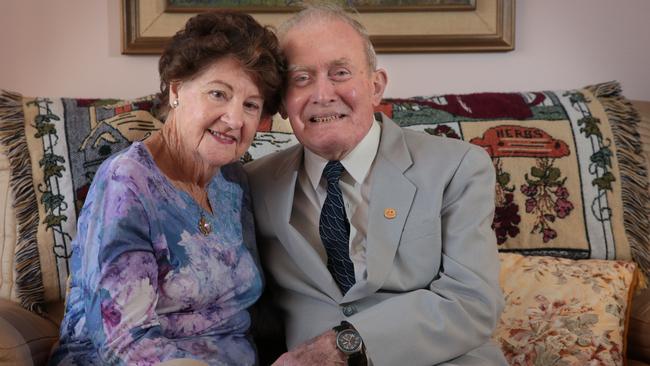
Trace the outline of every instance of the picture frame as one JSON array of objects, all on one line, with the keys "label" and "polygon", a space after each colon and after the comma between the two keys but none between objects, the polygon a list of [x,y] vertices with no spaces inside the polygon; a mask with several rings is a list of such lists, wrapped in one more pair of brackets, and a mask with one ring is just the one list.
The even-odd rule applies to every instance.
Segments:
[{"label": "picture frame", "polygon": [[[166,0],[165,12],[182,12],[197,13],[202,11],[230,9],[236,4],[235,9],[252,13],[259,12],[263,12],[279,13],[299,10],[300,8],[296,5],[297,1],[291,0],[251,0],[247,1],[237,0]],[[329,0],[340,5],[349,4],[354,7],[359,13],[368,12],[420,11],[436,10],[434,11],[451,10],[474,10],[476,0],[410,0],[407,5],[400,5],[404,1],[396,0],[376,0],[372,1],[360,0]],[[284,5],[276,5],[279,3]]]},{"label": "picture frame", "polygon": [[[515,42],[515,0],[476,0],[473,9],[453,9],[389,12],[364,12],[359,14],[358,18],[368,30],[372,42],[378,53],[420,53],[443,52],[502,52],[514,50]],[[122,0],[122,54],[160,54],[171,36],[184,25],[195,12],[174,12],[166,10],[168,0]],[[291,16],[292,12],[250,12],[260,23],[276,27]]]}]

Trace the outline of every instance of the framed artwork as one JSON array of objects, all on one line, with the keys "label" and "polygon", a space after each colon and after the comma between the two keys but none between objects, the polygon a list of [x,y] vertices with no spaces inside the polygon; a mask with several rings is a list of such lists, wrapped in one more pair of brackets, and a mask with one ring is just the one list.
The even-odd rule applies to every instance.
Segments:
[{"label": "framed artwork", "polygon": [[[248,12],[284,12],[295,11],[299,9],[295,4],[299,1],[293,0],[166,0],[167,4],[165,10],[169,12],[189,12],[194,13],[202,11],[220,9],[235,9]],[[473,10],[475,7],[475,0],[411,0],[407,1],[399,0],[331,0],[330,3],[335,3],[344,7],[354,7],[358,12],[389,11],[465,10]]]},{"label": "framed artwork", "polygon": [[[514,50],[515,0],[411,0],[408,5],[398,5],[405,1],[393,0],[338,0],[345,6],[358,4],[358,18],[367,29],[377,53],[465,52],[508,51]],[[199,12],[215,9],[234,9],[244,11],[255,17],[260,23],[276,27],[299,9],[293,5],[293,0],[122,0],[122,54],[160,54],[169,38],[178,30],[182,28],[188,19]]]}]

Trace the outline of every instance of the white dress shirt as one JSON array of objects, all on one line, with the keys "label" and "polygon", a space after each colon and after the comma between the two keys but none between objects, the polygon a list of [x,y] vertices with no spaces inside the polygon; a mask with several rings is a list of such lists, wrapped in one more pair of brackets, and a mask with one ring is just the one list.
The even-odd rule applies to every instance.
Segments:
[{"label": "white dress shirt", "polygon": [[[381,128],[378,122],[374,121],[366,136],[359,143],[341,162],[345,170],[342,175],[339,183],[343,196],[347,216],[350,223],[350,234],[349,251],[355,272],[355,278],[357,283],[365,281],[367,275],[366,268],[366,244],[369,200],[371,183],[368,175],[378,150]],[[328,161],[305,148],[303,163],[298,175],[291,219],[292,224],[314,248],[324,262],[327,263],[327,255],[324,247],[320,239],[319,230],[320,213],[327,195],[327,184],[326,179],[322,177],[323,170]]]}]

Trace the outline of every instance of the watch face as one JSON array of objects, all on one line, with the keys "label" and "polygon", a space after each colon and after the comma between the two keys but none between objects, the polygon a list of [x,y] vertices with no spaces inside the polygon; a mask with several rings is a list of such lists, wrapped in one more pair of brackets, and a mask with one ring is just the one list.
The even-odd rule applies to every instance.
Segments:
[{"label": "watch face", "polygon": [[341,351],[347,354],[357,352],[361,349],[362,343],[361,337],[359,335],[355,330],[350,329],[346,329],[338,333],[336,340],[337,340],[337,345]]}]

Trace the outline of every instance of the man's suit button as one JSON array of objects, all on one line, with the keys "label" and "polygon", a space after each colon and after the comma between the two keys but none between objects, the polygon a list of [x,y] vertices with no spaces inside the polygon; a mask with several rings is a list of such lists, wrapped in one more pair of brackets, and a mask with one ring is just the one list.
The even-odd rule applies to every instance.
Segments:
[{"label": "man's suit button", "polygon": [[354,315],[357,311],[355,306],[353,305],[346,305],[342,307],[342,311],[345,316],[348,317]]}]

